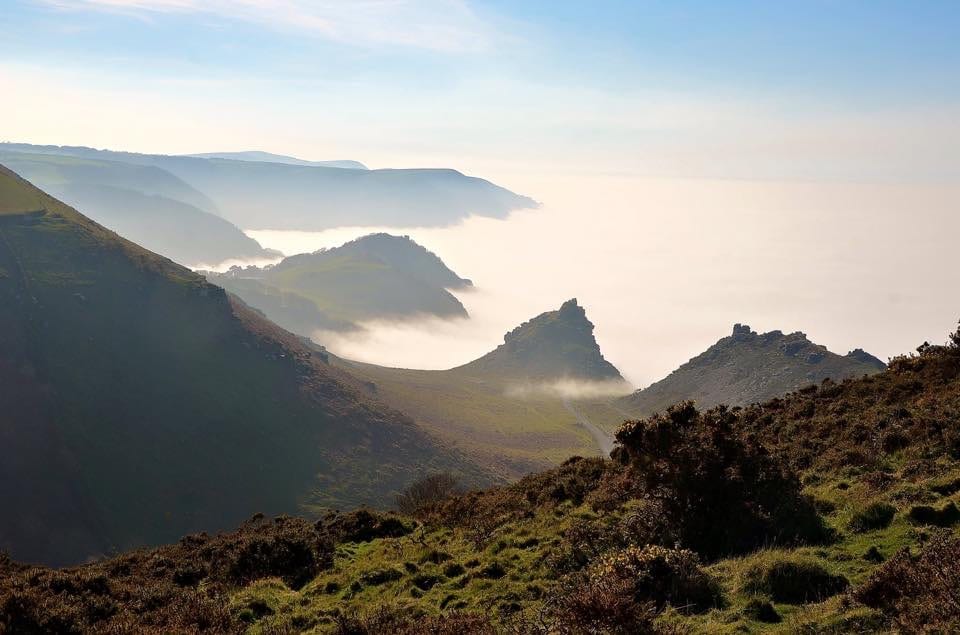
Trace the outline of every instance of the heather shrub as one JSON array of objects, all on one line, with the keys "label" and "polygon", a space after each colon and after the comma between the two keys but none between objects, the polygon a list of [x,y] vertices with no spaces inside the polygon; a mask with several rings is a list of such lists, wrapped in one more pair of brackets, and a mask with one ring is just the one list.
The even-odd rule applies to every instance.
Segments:
[{"label": "heather shrub", "polygon": [[549,632],[570,633],[653,633],[661,631],[653,622],[667,606],[672,606],[683,612],[701,612],[722,604],[722,595],[718,583],[701,568],[698,557],[692,551],[654,546],[634,546],[606,554],[585,570],[565,577],[546,605],[551,607]]},{"label": "heather shrub", "polygon": [[624,422],[615,436],[620,446],[613,453],[642,484],[647,496],[657,501],[681,543],[708,558],[749,551],[766,544],[791,544],[826,540],[829,534],[811,501],[800,494],[801,486],[797,475],[767,453],[764,447],[736,433],[737,415],[722,406],[702,414],[687,401],[645,420]]},{"label": "heather shrub", "polygon": [[347,513],[333,513],[329,514],[317,523],[317,529],[328,535],[334,542],[367,542],[380,538],[392,538],[404,536],[412,532],[414,528],[413,524],[391,514],[384,514],[363,509]]},{"label": "heather shrub", "polygon": [[412,515],[425,506],[442,501],[457,493],[459,489],[458,480],[451,474],[447,472],[430,474],[415,481],[396,496],[396,505],[400,512],[408,515]]},{"label": "heather shrub", "polygon": [[918,556],[911,556],[909,550],[903,549],[877,568],[867,580],[852,593],[853,597],[864,605],[881,611],[900,629],[906,632],[955,632],[960,625],[960,539],[953,536],[948,532],[941,532],[934,536]]},{"label": "heather shrub", "polygon": [[468,633],[472,635],[496,635],[496,631],[487,616],[483,615],[458,611],[451,611],[438,616],[434,615],[424,615],[388,606],[380,606],[361,614],[343,614],[335,616],[335,635],[383,635],[388,633],[392,635],[464,635]]}]

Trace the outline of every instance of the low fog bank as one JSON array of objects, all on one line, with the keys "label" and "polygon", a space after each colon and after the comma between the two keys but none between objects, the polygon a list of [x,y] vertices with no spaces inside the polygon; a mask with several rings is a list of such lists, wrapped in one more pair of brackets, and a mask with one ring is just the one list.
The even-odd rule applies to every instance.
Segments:
[{"label": "low fog bank", "polygon": [[522,398],[553,397],[568,400],[574,400],[620,397],[631,393],[633,389],[629,382],[618,380],[592,381],[567,378],[549,382],[543,382],[523,383],[512,386],[506,390],[507,397]]},{"label": "low fog bank", "polygon": [[923,340],[942,341],[960,316],[960,268],[955,266],[956,236],[960,234],[960,186],[675,180],[602,177],[571,180],[536,178],[514,186],[545,201],[542,209],[514,212],[506,221],[475,217],[446,228],[343,228],[322,232],[247,232],[261,244],[290,254],[330,247],[375,230],[407,235],[437,254],[459,275],[473,279],[478,291],[458,295],[473,319],[459,322],[368,323],[362,333],[317,337],[335,353],[372,363],[413,368],[448,368],[463,364],[495,348],[508,330],[544,311],[555,309],[567,298],[577,297],[595,326],[602,352],[633,383],[642,387],[660,378],[728,333],[734,323],[745,323],[757,330],[805,331],[812,340],[842,354],[859,346],[882,358],[913,350]]},{"label": "low fog bank", "polygon": [[237,259],[236,258],[214,263],[200,263],[189,265],[189,268],[195,271],[210,271],[220,273],[224,273],[234,266],[238,266],[242,268],[249,266],[264,267],[264,266],[276,264],[282,260],[283,256],[278,254],[276,257],[261,258]]}]

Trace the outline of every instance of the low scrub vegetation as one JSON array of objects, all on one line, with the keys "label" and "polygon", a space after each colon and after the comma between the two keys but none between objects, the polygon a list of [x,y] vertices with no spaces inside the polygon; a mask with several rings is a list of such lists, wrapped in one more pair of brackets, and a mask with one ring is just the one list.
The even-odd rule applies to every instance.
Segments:
[{"label": "low scrub vegetation", "polygon": [[[877,375],[836,384],[830,382],[755,407],[701,411],[685,402],[649,419],[624,423],[611,459],[577,457],[512,484],[483,491],[458,492],[446,479],[424,480],[403,494],[404,515],[362,511],[327,516],[315,523],[291,519],[255,519],[231,535],[190,537],[170,547],[130,554],[65,571],[26,567],[0,558],[0,632],[143,632],[486,633],[527,634],[753,632],[774,628],[789,632],[960,631],[960,539],[956,537],[960,436],[960,334],[945,347],[926,346]],[[889,430],[907,431],[895,443]]]}]

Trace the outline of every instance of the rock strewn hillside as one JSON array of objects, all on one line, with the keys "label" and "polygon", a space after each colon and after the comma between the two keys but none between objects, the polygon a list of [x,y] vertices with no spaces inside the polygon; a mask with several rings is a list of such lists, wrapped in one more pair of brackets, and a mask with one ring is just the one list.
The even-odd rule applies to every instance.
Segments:
[{"label": "rock strewn hillside", "polygon": [[883,362],[860,349],[854,350],[844,356],[838,355],[812,342],[802,333],[783,334],[780,330],[758,334],[745,325],[736,324],[730,336],[723,338],[704,352],[684,364],[665,378],[620,400],[619,405],[629,413],[645,416],[683,400],[694,400],[699,407],[709,408],[721,404],[735,406],[765,401],[828,378],[838,380],[879,372],[886,366]]}]

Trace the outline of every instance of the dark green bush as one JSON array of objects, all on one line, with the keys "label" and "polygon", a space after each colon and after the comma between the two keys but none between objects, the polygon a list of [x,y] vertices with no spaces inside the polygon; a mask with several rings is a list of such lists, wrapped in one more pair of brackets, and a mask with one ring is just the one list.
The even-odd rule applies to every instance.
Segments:
[{"label": "dark green bush", "polygon": [[853,532],[858,533],[885,528],[891,523],[896,513],[896,508],[891,504],[884,502],[873,502],[865,508],[855,513],[848,524],[848,528]]},{"label": "dark green bush", "polygon": [[457,563],[450,563],[445,567],[443,571],[444,575],[450,578],[457,577],[461,575],[465,572],[465,568],[461,564]]},{"label": "dark green bush", "polygon": [[416,575],[412,579],[413,584],[418,588],[425,591],[430,589],[442,580],[441,575],[421,573]]},{"label": "dark green bush", "polygon": [[753,598],[748,601],[743,610],[743,614],[747,617],[751,619],[766,623],[778,623],[782,621],[782,617],[776,610],[774,606],[767,600],[760,598]]},{"label": "dark green bush", "polygon": [[404,576],[402,572],[393,568],[384,569],[371,571],[361,574],[359,579],[362,585],[367,586],[375,586],[400,579]]},{"label": "dark green bush", "polygon": [[918,505],[911,507],[908,517],[913,524],[930,525],[941,527],[950,527],[960,521],[960,509],[951,501],[942,508],[938,509],[928,505]]},{"label": "dark green bush", "polygon": [[848,579],[840,575],[833,575],[817,562],[812,560],[789,558],[778,558],[768,562],[758,562],[745,571],[743,587],[747,592],[769,595],[774,601],[792,604],[818,602],[844,591],[849,585]]}]

